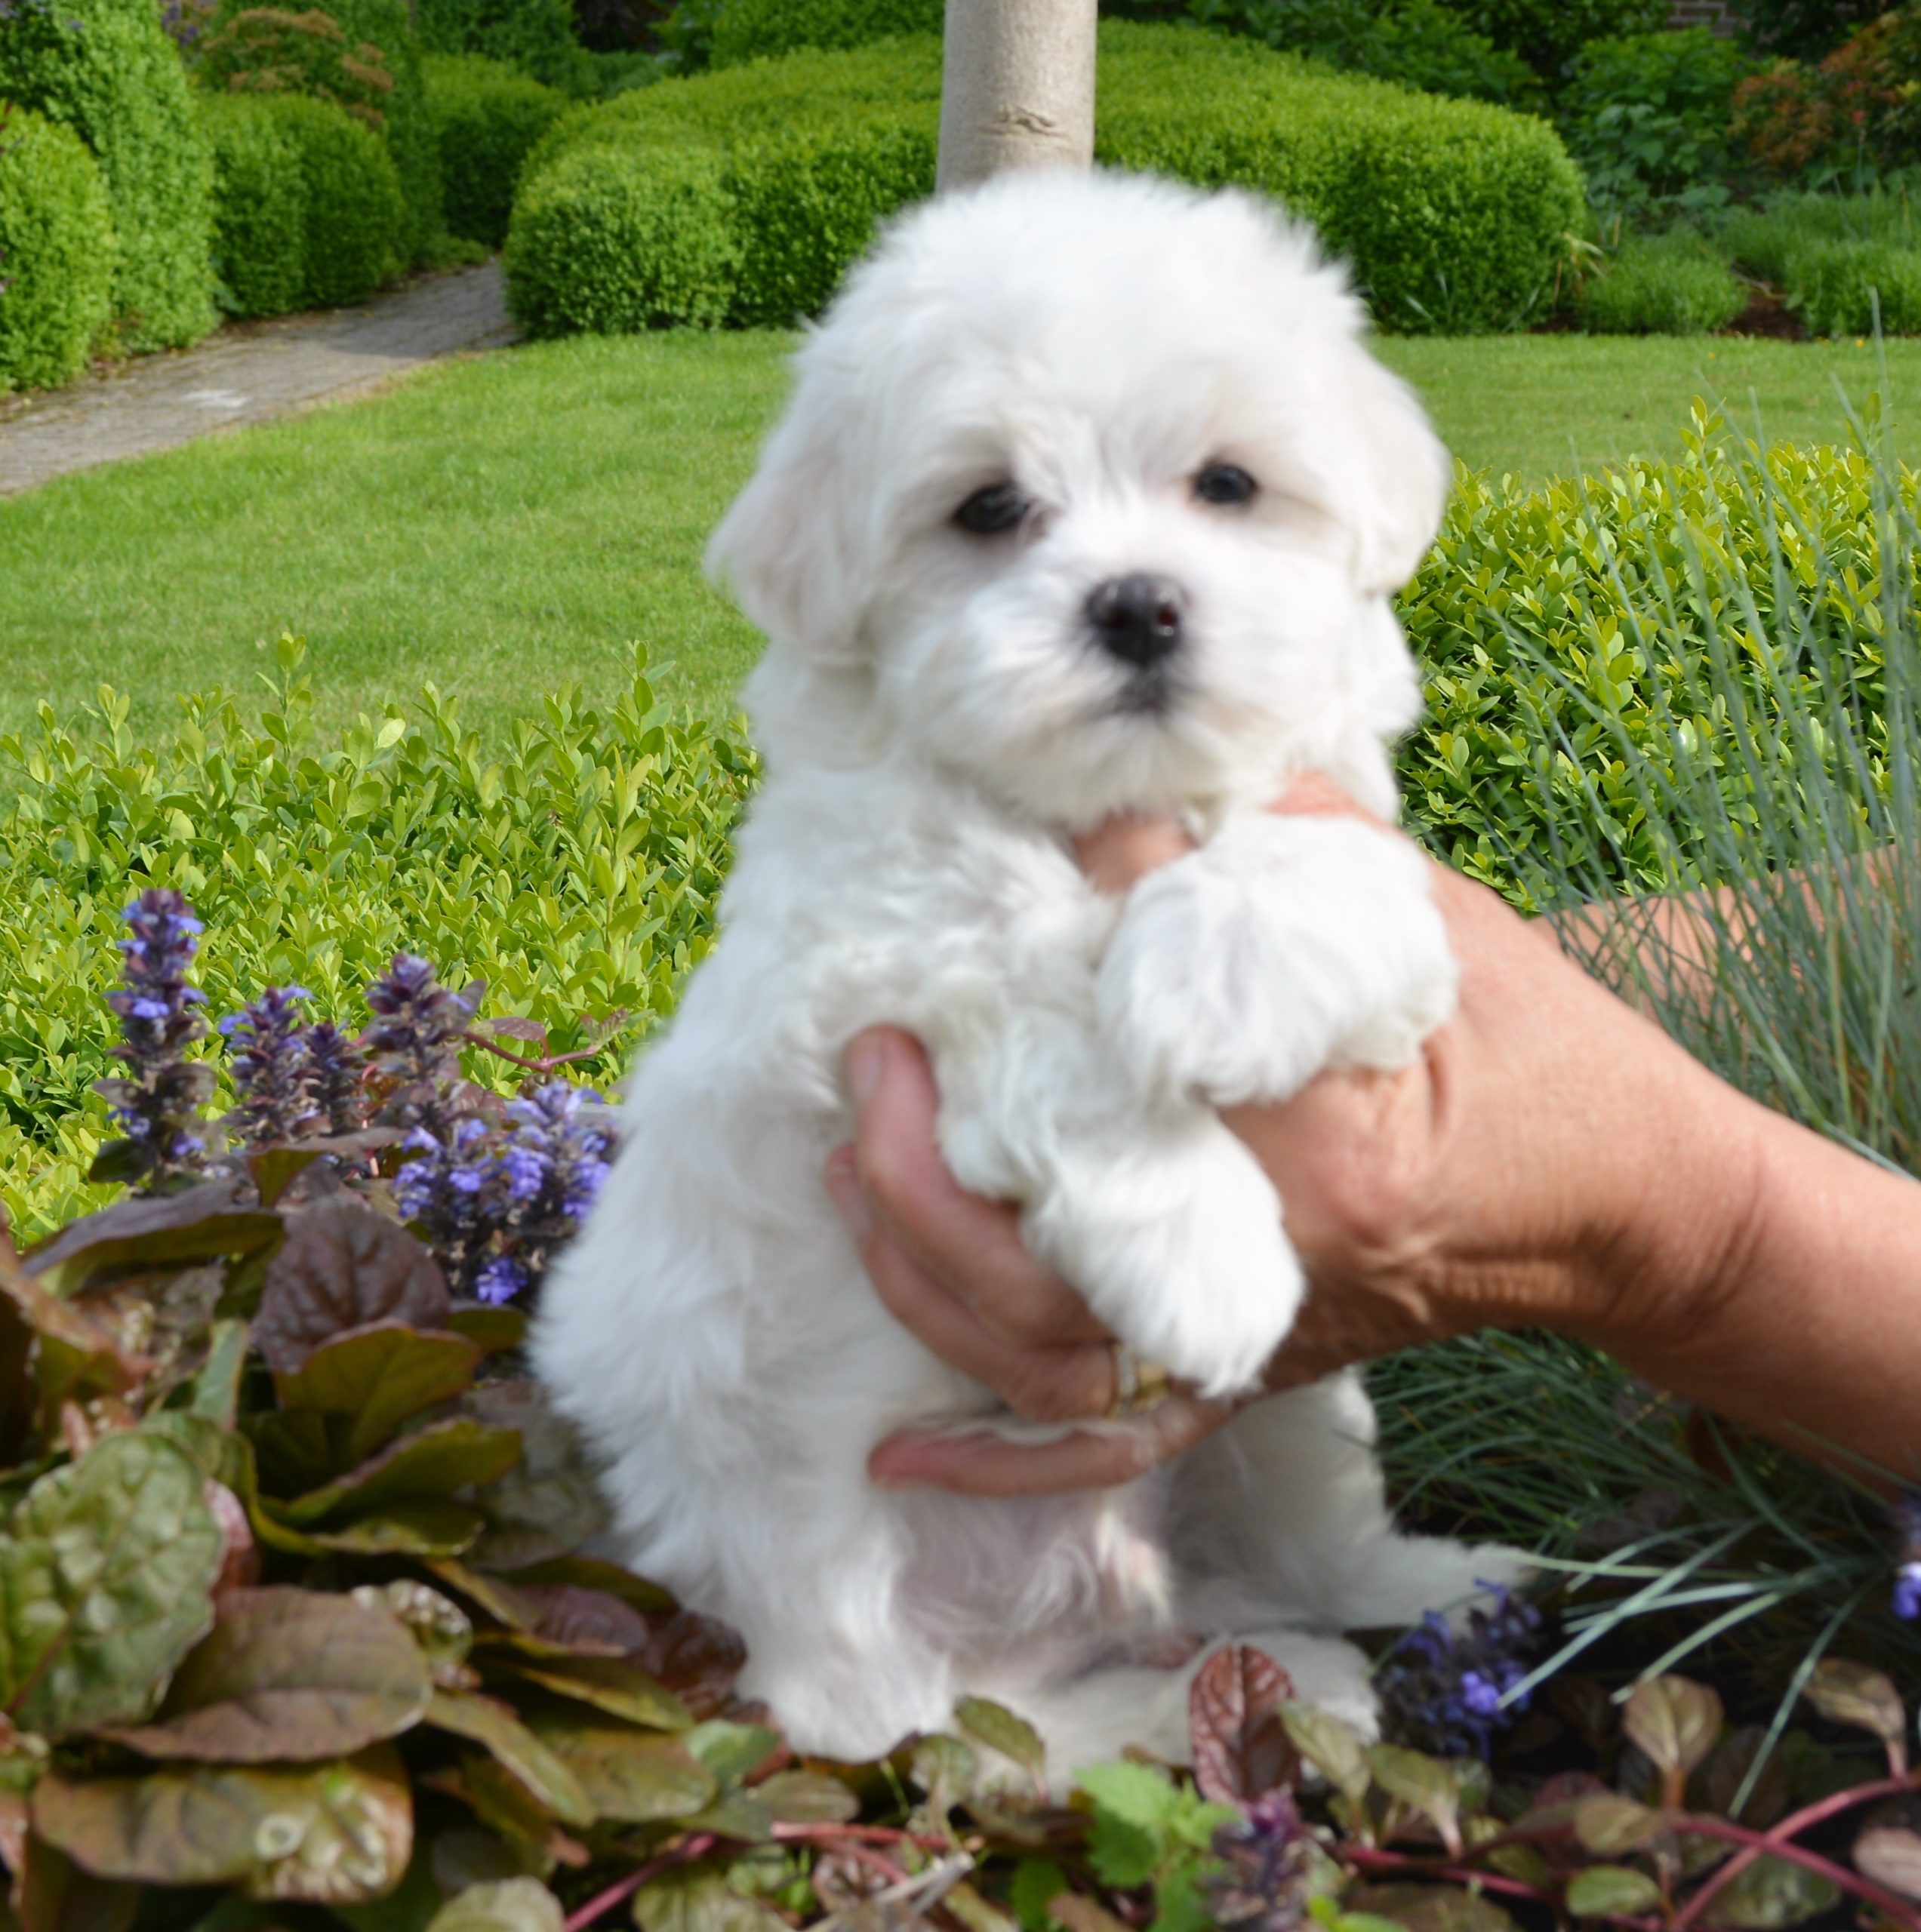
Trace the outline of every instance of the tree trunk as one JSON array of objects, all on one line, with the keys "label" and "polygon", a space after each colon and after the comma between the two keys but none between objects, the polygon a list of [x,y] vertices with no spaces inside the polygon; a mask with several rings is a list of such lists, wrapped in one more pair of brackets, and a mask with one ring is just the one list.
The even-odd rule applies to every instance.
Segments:
[{"label": "tree trunk", "polygon": [[1089,166],[1092,159],[1097,0],[946,0],[943,86],[936,192],[964,187],[1011,168],[1042,165]]}]

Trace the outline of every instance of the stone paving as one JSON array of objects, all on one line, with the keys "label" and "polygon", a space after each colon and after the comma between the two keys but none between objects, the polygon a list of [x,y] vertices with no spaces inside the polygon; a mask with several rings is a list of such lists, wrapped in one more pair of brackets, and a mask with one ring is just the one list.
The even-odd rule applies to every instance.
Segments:
[{"label": "stone paving", "polygon": [[409,369],[460,350],[499,346],[513,339],[497,262],[432,275],[359,306],[230,326],[189,350],[137,358],[107,374],[32,397],[0,398],[0,495],[15,494],[71,471],[174,446],[219,429],[274,419],[321,401],[373,389]]}]

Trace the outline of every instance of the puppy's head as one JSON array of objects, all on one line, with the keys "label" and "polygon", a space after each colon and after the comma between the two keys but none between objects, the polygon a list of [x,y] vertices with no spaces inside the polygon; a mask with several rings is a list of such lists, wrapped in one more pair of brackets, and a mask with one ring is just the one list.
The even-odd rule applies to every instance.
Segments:
[{"label": "puppy's head", "polygon": [[1360,306],[1306,232],[1248,195],[1200,193],[1147,178],[1048,171],[1008,177],[916,211],[892,229],[800,352],[797,390],[753,478],[714,537],[709,562],[773,641],[762,693],[805,685],[856,694],[873,728],[1048,822],[1073,827],[1119,809],[1173,810],[1324,764],[1411,722],[1418,700],[1412,667],[1386,600],[1412,574],[1436,529],[1449,481],[1446,457],[1411,393],[1366,352]]}]

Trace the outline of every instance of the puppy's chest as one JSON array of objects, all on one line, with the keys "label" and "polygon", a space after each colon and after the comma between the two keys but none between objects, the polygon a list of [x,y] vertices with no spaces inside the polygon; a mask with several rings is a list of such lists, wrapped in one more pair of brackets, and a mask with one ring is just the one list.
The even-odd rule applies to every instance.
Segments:
[{"label": "puppy's chest", "polygon": [[736,940],[756,929],[752,946],[762,971],[780,970],[829,1051],[862,1027],[884,1022],[906,1026],[933,1041],[1004,1030],[1014,1012],[1039,1008],[1082,1017],[1092,1005],[1094,976],[1119,916],[1116,902],[1094,893],[1062,851],[1038,837],[1015,838],[960,823],[938,835],[880,838],[851,852],[817,848],[803,872],[789,871],[775,904],[747,891]]}]

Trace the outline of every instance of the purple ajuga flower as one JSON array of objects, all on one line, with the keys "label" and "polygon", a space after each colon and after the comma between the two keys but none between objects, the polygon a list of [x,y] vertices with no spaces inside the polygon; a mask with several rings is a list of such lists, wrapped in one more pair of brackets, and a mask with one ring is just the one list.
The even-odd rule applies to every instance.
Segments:
[{"label": "purple ajuga flower", "polygon": [[220,1020],[218,1029],[229,1041],[230,1075],[240,1102],[226,1124],[243,1146],[258,1147],[295,1140],[323,1129],[325,1118],[313,1100],[310,1048],[299,1010],[300,1003],[312,997],[305,987],[291,986],[268,989],[244,1009]]},{"label": "purple ajuga flower", "polygon": [[478,1300],[496,1306],[512,1300],[528,1285],[529,1278],[524,1267],[512,1257],[500,1254],[488,1261],[479,1271],[473,1281],[473,1292]]},{"label": "purple ajuga flower", "polygon": [[1904,1492],[1890,1506],[1890,1513],[1899,1541],[1898,1561],[1891,1604],[1893,1615],[1905,1621],[1921,1620],[1921,1492]]},{"label": "purple ajuga flower", "polygon": [[449,1091],[459,1079],[461,1038],[473,1017],[479,1001],[476,992],[456,992],[440,985],[429,963],[413,955],[397,955],[386,973],[369,985],[365,998],[374,1017],[359,1038],[384,1094],[377,1116],[382,1124],[409,1127],[421,1123],[443,1133],[450,1121]]},{"label": "purple ajuga flower", "polygon": [[556,1081],[531,1089],[506,1104],[503,1122],[470,1112],[442,1128],[417,1123],[400,1144],[406,1158],[393,1177],[395,1199],[401,1213],[426,1240],[457,1289],[493,1303],[513,1299],[539,1282],[555,1253],[573,1235],[605,1179],[612,1140],[597,1096]]},{"label": "purple ajuga flower", "polygon": [[1399,1641],[1379,1674],[1384,1730],[1395,1740],[1443,1756],[1489,1756],[1496,1734],[1508,1727],[1528,1700],[1518,1689],[1527,1675],[1527,1660],[1538,1647],[1541,1630],[1540,1614],[1501,1587],[1491,1587],[1493,1608],[1474,1607],[1461,1630],[1433,1611]]},{"label": "purple ajuga flower", "polygon": [[124,912],[128,934],[119,943],[123,960],[123,983],[107,996],[107,1005],[121,1021],[122,1040],[112,1051],[125,1072],[96,1084],[123,1139],[103,1151],[96,1171],[100,1177],[125,1180],[142,1192],[167,1191],[195,1179],[205,1150],[199,1115],[213,1086],[213,1072],[202,1062],[187,1060],[185,1051],[207,1031],[198,1010],[205,996],[188,979],[203,928],[183,896],[169,888],[145,890]]},{"label": "purple ajuga flower", "polygon": [[1290,1792],[1276,1789],[1249,1805],[1241,1818],[1216,1830],[1211,1847],[1221,1864],[1208,1886],[1208,1915],[1212,1923],[1236,1932],[1288,1932],[1304,1921],[1313,1874],[1313,1839]]},{"label": "purple ajuga flower", "polygon": [[309,1088],[314,1109],[325,1122],[325,1131],[334,1136],[355,1133],[366,1127],[365,1059],[357,1043],[331,1021],[320,1021],[306,1029]]}]

